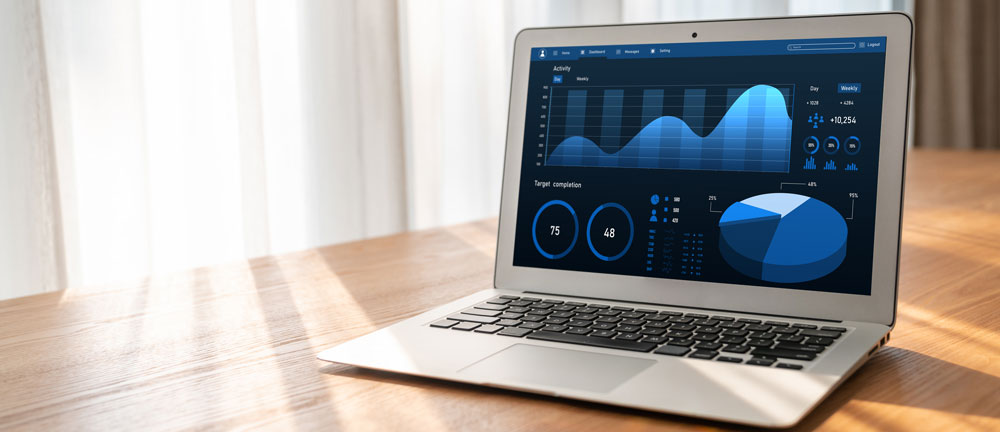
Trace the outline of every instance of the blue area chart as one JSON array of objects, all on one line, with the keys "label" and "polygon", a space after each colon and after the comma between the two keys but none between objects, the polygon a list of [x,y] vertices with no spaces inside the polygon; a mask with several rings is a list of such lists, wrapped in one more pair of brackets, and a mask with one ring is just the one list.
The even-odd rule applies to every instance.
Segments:
[{"label": "blue area chart", "polygon": [[[792,124],[786,108],[786,95],[774,87],[766,85],[756,85],[742,92],[729,107],[716,127],[704,137],[692,130],[691,123],[674,116],[664,116],[653,119],[623,146],[605,145],[604,140],[618,141],[617,128],[610,128],[621,113],[621,95],[612,90],[605,91],[604,121],[601,145],[582,135],[584,125],[572,123],[582,121],[587,96],[584,90],[571,91],[567,97],[566,124],[567,136],[556,145],[546,160],[546,166],[577,166],[769,172],[788,172]],[[645,105],[654,95],[647,92],[643,97]],[[704,105],[704,94],[700,97]],[[685,101],[685,109],[690,109]],[[609,128],[614,132],[606,133]]]},{"label": "blue area chart", "polygon": [[834,209],[822,201],[801,195],[784,193],[771,193],[755,196],[733,204],[725,210],[719,221],[720,235],[720,250],[725,261],[736,270],[747,276],[768,282],[785,283],[805,282],[823,277],[838,268],[846,256],[847,226],[843,217]]}]

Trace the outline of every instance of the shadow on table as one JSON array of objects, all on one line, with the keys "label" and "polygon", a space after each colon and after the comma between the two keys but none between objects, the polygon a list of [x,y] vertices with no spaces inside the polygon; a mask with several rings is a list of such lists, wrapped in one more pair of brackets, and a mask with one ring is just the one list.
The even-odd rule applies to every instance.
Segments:
[{"label": "shadow on table", "polygon": [[[885,348],[876,355],[792,430],[812,430],[822,425],[850,401],[855,400],[941,411],[964,415],[998,418],[998,414],[982,401],[992,399],[1000,386],[1000,378],[909,350],[890,346]],[[639,410],[500,389],[487,389],[474,385],[406,375],[334,364],[321,367],[320,373],[428,389],[439,388],[456,392],[492,393],[566,404],[630,416],[642,416],[670,422],[680,422],[695,426],[708,426],[713,428],[747,430],[744,426]],[[878,422],[860,413],[851,411],[850,416],[858,420],[870,424]],[[969,402],[961,405],[950,403],[957,400]]]}]

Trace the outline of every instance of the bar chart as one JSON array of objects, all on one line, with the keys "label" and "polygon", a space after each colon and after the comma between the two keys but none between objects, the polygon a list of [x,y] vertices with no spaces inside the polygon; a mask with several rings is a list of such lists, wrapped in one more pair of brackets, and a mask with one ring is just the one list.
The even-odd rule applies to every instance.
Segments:
[{"label": "bar chart", "polygon": [[770,172],[788,172],[791,135],[791,117],[788,110],[794,96],[794,85],[759,85],[646,86],[553,86],[549,111],[549,126],[546,138],[546,166],[605,167]]}]

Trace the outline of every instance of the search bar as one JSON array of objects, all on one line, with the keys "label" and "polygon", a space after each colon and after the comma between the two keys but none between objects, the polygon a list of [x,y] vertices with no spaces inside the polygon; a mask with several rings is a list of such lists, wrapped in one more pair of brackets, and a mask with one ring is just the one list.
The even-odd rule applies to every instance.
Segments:
[{"label": "search bar", "polygon": [[854,42],[844,42],[840,43],[822,43],[800,44],[791,44],[787,45],[787,50],[790,51],[826,50],[851,50],[856,48],[857,44]]}]

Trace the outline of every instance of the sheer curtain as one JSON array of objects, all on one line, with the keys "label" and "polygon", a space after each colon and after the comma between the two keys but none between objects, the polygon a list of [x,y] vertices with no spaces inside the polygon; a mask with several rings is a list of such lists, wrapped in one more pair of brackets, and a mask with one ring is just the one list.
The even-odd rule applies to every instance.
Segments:
[{"label": "sheer curtain", "polygon": [[522,27],[881,10],[899,6],[891,0],[799,1],[520,0],[485,2],[454,0],[281,1],[277,0],[91,0],[14,0],[0,3],[0,132],[4,181],[0,186],[0,203],[11,210],[0,214],[5,242],[0,243],[0,299],[73,286],[108,283],[193,267],[487,217],[498,211],[513,37]]}]

